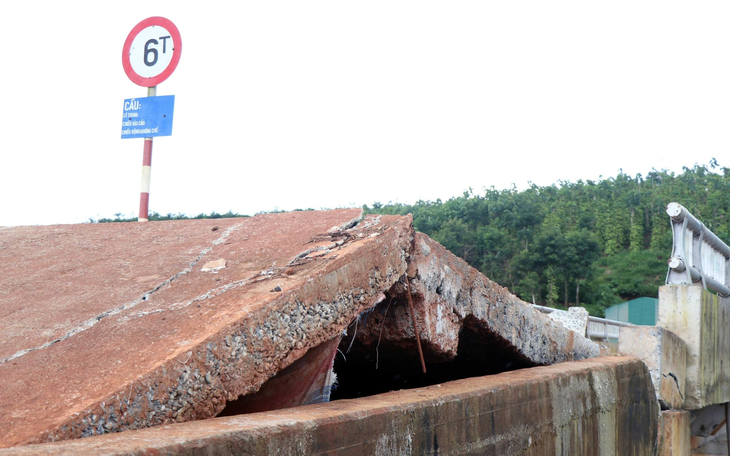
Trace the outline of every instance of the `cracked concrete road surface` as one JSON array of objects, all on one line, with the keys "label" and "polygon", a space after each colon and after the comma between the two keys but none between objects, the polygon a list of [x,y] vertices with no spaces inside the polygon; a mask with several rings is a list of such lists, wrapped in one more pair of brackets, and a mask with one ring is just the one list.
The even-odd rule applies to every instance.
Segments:
[{"label": "cracked concrete road surface", "polygon": [[391,286],[405,271],[408,246],[412,235],[410,217],[367,217],[351,229],[363,217],[360,209],[341,210],[260,215],[252,218],[28,227],[16,227],[0,231],[0,392],[0,447],[85,436],[172,422],[214,417],[230,401],[258,389],[263,382],[317,345],[339,336],[353,317],[376,302],[381,291]]}]

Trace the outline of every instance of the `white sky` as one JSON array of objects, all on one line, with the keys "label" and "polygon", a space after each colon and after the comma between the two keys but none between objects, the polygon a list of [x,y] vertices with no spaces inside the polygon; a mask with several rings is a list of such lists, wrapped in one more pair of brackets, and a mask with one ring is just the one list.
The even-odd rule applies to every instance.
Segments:
[{"label": "white sky", "polygon": [[247,214],[276,209],[349,207],[388,201],[407,203],[456,196],[468,188],[548,185],[561,180],[596,179],[623,172],[647,174],[653,168],[681,172],[682,167],[708,163],[712,156],[728,167],[730,99],[730,3],[723,1],[684,2],[608,1],[344,1],[185,2],[148,0],[140,2],[25,1],[0,3],[1,80],[0,135],[0,225],[75,223],[119,213],[135,217],[138,211],[143,139],[120,139],[123,99],[146,96],[146,89],[131,83],[121,67],[121,50],[128,33],[141,19],[162,15],[176,24],[184,41],[181,61],[173,75],[158,87],[158,95],[176,95],[173,136],[154,139],[150,210],[164,213],[237,212]]}]

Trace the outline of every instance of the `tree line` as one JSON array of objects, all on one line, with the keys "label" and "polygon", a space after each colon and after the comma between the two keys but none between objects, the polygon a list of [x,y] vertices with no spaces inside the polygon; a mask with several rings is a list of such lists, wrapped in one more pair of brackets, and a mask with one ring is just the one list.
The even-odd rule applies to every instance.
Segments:
[{"label": "tree line", "polygon": [[[695,165],[677,174],[664,170],[630,176],[620,171],[616,176],[596,181],[559,182],[548,186],[530,185],[526,190],[490,188],[476,194],[471,188],[460,196],[444,201],[419,201],[414,204],[378,203],[362,206],[366,213],[413,215],[414,228],[427,234],[491,279],[526,301],[553,307],[585,306],[592,315],[603,316],[606,307],[642,296],[656,297],[659,286],[664,283],[672,242],[669,218],[664,210],[671,201],[679,202],[724,241],[730,244],[730,168],[721,166],[713,158],[708,165]],[[150,221],[164,220],[244,217],[248,216],[230,211],[226,213],[202,213],[192,217],[184,214],[150,214]],[[114,218],[90,219],[92,223],[136,221],[136,217],[127,217],[117,213]]]},{"label": "tree line", "polygon": [[414,204],[378,203],[363,207],[367,213],[413,215],[414,228],[427,234],[486,275],[526,301],[554,307],[585,306],[593,315],[602,316],[606,307],[641,296],[656,297],[667,273],[667,260],[671,254],[672,237],[669,218],[664,210],[671,201],[679,202],[723,240],[730,243],[730,168],[722,167],[713,158],[708,165],[696,165],[678,174],[664,170],[631,176],[620,171],[617,176],[595,181],[560,182],[547,186],[530,185],[526,190],[489,188],[478,194],[469,189],[461,196],[444,201],[419,201]]}]

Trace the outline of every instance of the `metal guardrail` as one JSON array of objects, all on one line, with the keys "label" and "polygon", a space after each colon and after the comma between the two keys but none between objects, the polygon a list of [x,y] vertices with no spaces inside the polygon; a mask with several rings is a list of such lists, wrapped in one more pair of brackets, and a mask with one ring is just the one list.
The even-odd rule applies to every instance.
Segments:
[{"label": "metal guardrail", "polygon": [[672,255],[668,262],[669,267],[665,284],[685,284],[702,286],[706,289],[710,289],[725,297],[730,296],[730,248],[711,231],[692,215],[688,210],[678,203],[672,202],[667,207],[666,211],[670,218],[673,236],[673,244]]},{"label": "metal guardrail", "polygon": [[[620,326],[633,326],[632,324],[624,322],[589,316],[586,332],[586,337],[605,340],[612,339],[619,339]],[[533,304],[534,307],[544,313],[551,313],[559,310],[557,309]]]},{"label": "metal guardrail", "polygon": [[631,324],[617,321],[603,319],[598,317],[589,317],[587,328],[587,337],[606,340],[611,339],[619,339],[620,326],[631,326]]}]

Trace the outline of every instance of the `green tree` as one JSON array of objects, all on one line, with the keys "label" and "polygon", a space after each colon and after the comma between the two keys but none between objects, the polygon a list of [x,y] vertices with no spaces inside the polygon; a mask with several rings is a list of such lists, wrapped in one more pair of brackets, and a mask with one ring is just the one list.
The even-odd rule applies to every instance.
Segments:
[{"label": "green tree", "polygon": [[[576,306],[580,305],[580,289],[581,283],[591,278],[594,274],[594,264],[601,256],[600,246],[592,233],[585,229],[577,231],[572,231],[566,236],[567,264],[566,275],[570,275],[575,284],[575,302]],[[566,290],[566,303],[567,301],[567,288]]]},{"label": "green tree", "polygon": [[561,300],[564,305],[581,304],[600,316],[606,306],[640,296],[655,296],[666,275],[666,260],[671,253],[672,236],[666,205],[675,200],[685,206],[721,239],[730,241],[730,169],[721,166],[713,158],[708,166],[700,165],[685,167],[681,173],[653,169],[645,175],[629,176],[621,171],[613,177],[574,182],[560,181],[554,185],[543,186],[531,185],[526,190],[487,188],[480,194],[471,189],[450,200],[419,201],[412,205],[376,203],[365,211],[387,214],[413,214],[415,228],[429,235],[493,279],[527,301],[554,304]]}]

